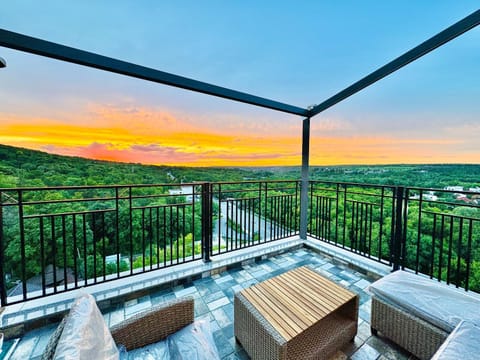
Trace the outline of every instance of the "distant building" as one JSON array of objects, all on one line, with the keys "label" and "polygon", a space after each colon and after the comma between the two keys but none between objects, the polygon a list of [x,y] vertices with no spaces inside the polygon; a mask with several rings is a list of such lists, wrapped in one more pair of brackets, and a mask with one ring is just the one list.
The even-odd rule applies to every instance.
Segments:
[{"label": "distant building", "polygon": [[445,190],[454,191],[464,191],[464,187],[462,186],[447,186],[443,189]]},{"label": "distant building", "polygon": [[472,187],[474,188],[469,188],[470,193],[471,192],[475,192],[480,193],[480,187]]},{"label": "distant building", "polygon": [[435,195],[434,195],[433,191],[428,192],[430,193],[423,194],[423,198],[424,200],[433,201],[437,201],[438,199],[439,198]]},{"label": "distant building", "polygon": [[[422,198],[423,200],[432,201],[437,201],[438,199],[438,198],[434,193],[433,191],[429,191],[428,193],[424,193],[422,194]],[[419,194],[415,194],[411,196],[410,195],[410,199],[417,200],[421,199]]]},{"label": "distant building", "polygon": [[466,196],[467,195],[459,194],[456,198],[457,201],[462,201],[466,203],[470,203],[473,201]]}]

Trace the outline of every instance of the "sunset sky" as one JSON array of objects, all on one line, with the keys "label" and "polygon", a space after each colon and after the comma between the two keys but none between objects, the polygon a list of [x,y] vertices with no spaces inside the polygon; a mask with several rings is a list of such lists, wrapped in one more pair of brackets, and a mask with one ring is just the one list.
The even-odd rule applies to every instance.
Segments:
[{"label": "sunset sky", "polygon": [[[478,0],[472,1],[309,1],[205,1],[160,2],[154,1],[19,1],[3,4],[0,13],[0,28],[55,42],[302,107],[317,104],[479,8]],[[301,163],[301,117],[281,113],[40,57],[0,47],[0,56],[7,60],[8,67],[0,70],[0,143],[60,154],[127,162],[190,166],[252,166],[297,165]],[[480,163],[480,26],[312,119],[311,164]]]}]

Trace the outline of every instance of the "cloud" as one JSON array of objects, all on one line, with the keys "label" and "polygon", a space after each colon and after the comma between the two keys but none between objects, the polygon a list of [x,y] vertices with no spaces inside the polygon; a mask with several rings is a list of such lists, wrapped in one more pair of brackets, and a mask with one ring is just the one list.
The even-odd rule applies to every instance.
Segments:
[{"label": "cloud", "polygon": [[462,138],[472,138],[474,137],[478,139],[480,138],[480,124],[478,123],[469,123],[471,122],[462,124],[461,123],[454,126],[446,126],[443,131],[451,136]]},{"label": "cloud", "polygon": [[86,146],[68,147],[46,146],[42,147],[42,150],[53,153],[72,156],[76,156],[101,160],[135,163],[154,164],[166,164],[177,163],[182,164],[195,162],[199,157],[195,154],[191,154],[185,153],[178,149],[170,147],[164,147],[156,145],[144,146],[133,145],[132,147],[119,148],[112,144],[108,143],[103,144],[94,142]]},{"label": "cloud", "polygon": [[[225,114],[225,119],[220,113],[214,116],[176,113],[163,109],[135,106],[127,102],[119,104],[100,105],[92,103],[82,112],[74,112],[64,119],[6,114],[0,113],[0,143],[42,150],[54,153],[105,160],[151,164],[214,166],[297,165],[301,164],[301,121],[296,117],[265,117],[242,119],[240,115]],[[477,124],[468,124],[441,131],[440,137],[413,130],[409,133],[385,135],[381,131],[367,135],[357,129],[355,124],[345,119],[331,117],[311,119],[311,165],[361,163],[480,162],[480,154],[477,143],[479,128]],[[444,131],[449,131],[452,136],[445,136]]]},{"label": "cloud", "polygon": [[352,164],[383,164],[406,163],[478,163],[480,160],[480,151],[476,153],[472,152],[463,151],[461,147],[462,141],[451,139],[397,139],[393,137],[366,137],[358,136],[347,138],[312,138],[310,152],[311,156],[310,163],[317,165]]},{"label": "cloud", "polygon": [[57,154],[113,161],[123,162],[151,164],[186,165],[214,166],[221,165],[226,166],[260,164],[267,165],[280,159],[289,160],[300,157],[298,153],[244,153],[232,151],[207,151],[200,153],[189,153],[180,148],[171,147],[154,144],[144,145],[135,145],[125,148],[118,148],[114,145],[110,143],[103,144],[94,142],[87,146],[69,147],[61,147],[50,145],[42,146],[41,150]]},{"label": "cloud", "polygon": [[161,150],[162,149],[159,145],[155,144],[151,144],[147,145],[132,145],[131,148],[133,151],[148,152],[146,153],[153,152],[157,152]]},{"label": "cloud", "polygon": [[312,134],[318,133],[322,134],[323,133],[327,133],[343,131],[349,131],[353,129],[352,123],[347,121],[343,119],[329,118],[320,118],[315,120],[315,118],[311,120],[311,125],[310,127]]}]

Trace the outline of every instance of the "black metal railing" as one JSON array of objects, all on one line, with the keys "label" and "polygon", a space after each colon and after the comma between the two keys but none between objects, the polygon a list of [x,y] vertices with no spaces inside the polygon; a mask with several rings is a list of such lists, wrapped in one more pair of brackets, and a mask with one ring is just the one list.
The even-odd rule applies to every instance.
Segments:
[{"label": "black metal railing", "polygon": [[310,185],[308,232],[310,236],[388,265],[394,270],[407,268],[467,290],[480,291],[480,193],[474,191],[429,189],[406,187],[312,181]]},{"label": "black metal railing", "polygon": [[2,305],[14,303],[137,274],[202,258],[202,185],[196,184],[176,185],[147,185],[1,189],[0,214],[0,246],[2,285],[0,290]]},{"label": "black metal railing", "polygon": [[[300,181],[246,181],[240,182],[174,184],[0,189],[0,294],[2,306],[28,300],[200,259],[207,261],[214,256],[298,235],[300,224]],[[333,182],[310,181],[309,189],[308,235],[396,269],[407,268],[468,290],[480,291],[480,193],[472,191],[446,190]]]},{"label": "black metal railing", "polygon": [[401,266],[405,267],[468,290],[480,292],[480,193],[475,191],[426,189],[410,187],[405,189],[405,202],[402,223],[403,229],[401,261]]},{"label": "black metal railing", "polygon": [[213,203],[216,207],[213,225],[212,254],[219,254],[272,241],[289,237],[299,233],[299,205],[300,183],[296,181],[279,181],[257,182],[250,181],[238,183],[226,182],[212,184],[212,191]]},{"label": "black metal railing", "polygon": [[30,188],[0,189],[0,276],[2,280],[0,288],[1,305],[7,305],[74,289],[200,259],[208,262],[211,256],[284,238],[298,233],[298,215],[299,183],[295,181],[263,182],[177,184]]},{"label": "black metal railing", "polygon": [[347,183],[311,181],[310,186],[308,234],[313,237],[349,250],[375,260],[392,265],[392,242],[395,228],[392,219],[395,212],[396,194],[394,187],[388,186],[371,185]]}]

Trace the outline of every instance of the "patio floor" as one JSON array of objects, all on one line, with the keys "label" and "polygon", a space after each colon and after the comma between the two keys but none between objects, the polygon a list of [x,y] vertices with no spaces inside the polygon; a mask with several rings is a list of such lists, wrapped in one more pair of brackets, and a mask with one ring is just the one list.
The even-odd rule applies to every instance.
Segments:
[{"label": "patio floor", "polygon": [[[254,284],[299,266],[308,265],[318,270],[325,276],[359,294],[360,298],[359,321],[358,332],[354,342],[337,352],[334,359],[408,359],[413,357],[386,340],[379,337],[371,336],[369,323],[371,302],[370,295],[364,290],[374,280],[365,275],[306,248],[302,248],[245,265],[187,283],[155,292],[137,299],[125,301],[114,307],[103,311],[106,322],[111,326],[152,305],[171,299],[189,295],[195,297],[195,318],[209,318],[214,338],[222,359],[249,359],[248,354],[235,342],[233,323],[233,296],[235,292]],[[26,333],[17,343],[14,351],[10,355],[10,359],[39,359],[47,343],[50,336],[57,324],[52,324]]]}]

